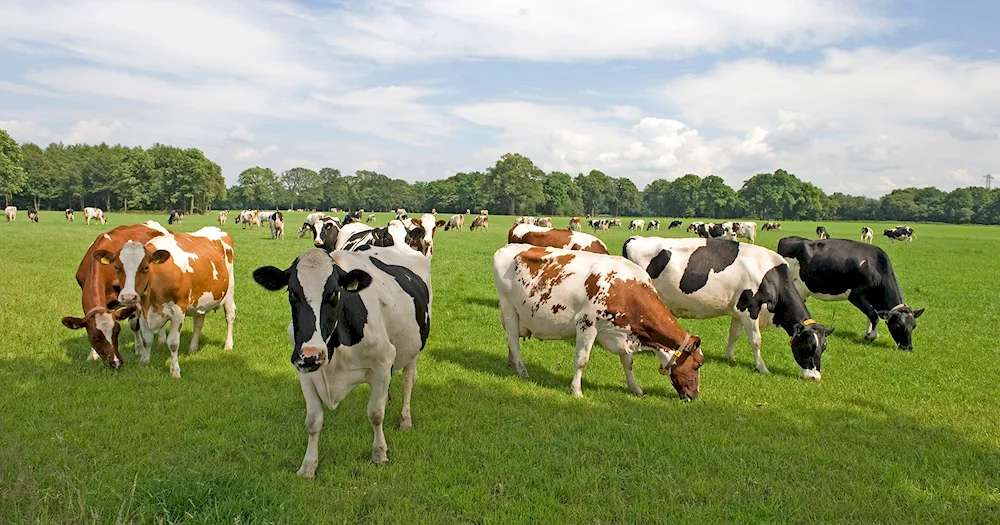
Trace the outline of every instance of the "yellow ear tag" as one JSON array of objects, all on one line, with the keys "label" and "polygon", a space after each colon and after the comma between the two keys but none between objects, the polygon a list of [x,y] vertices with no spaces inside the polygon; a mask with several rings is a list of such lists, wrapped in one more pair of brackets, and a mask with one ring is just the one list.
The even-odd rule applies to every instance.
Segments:
[{"label": "yellow ear tag", "polygon": [[808,326],[816,323],[816,321],[810,318],[802,322],[803,326]]},{"label": "yellow ear tag", "polygon": [[106,257],[102,257],[100,260],[101,263],[106,265],[111,263],[110,259]]},{"label": "yellow ear tag", "polygon": [[358,289],[359,285],[357,281],[354,281],[347,285],[346,289],[349,291],[355,291]]}]

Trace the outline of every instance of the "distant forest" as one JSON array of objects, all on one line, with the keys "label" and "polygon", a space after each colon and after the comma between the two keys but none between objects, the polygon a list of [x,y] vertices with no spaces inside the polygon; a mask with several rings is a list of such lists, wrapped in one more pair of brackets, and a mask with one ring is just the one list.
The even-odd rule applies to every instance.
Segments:
[{"label": "distant forest", "polygon": [[650,216],[734,218],[753,217],[762,220],[860,220],[1000,224],[1000,191],[976,186],[945,192],[933,187],[897,189],[878,199],[836,193],[832,195],[784,170],[754,175],[736,191],[717,176],[684,175],[672,181],[657,179],[640,191],[628,177],[613,177],[596,170],[574,176],[560,172],[546,173],[525,156],[509,152],[483,172],[459,173],[433,182],[409,182],[365,169],[346,176],[337,169],[296,167],[280,173],[257,166],[242,171],[235,186],[226,187],[221,168],[200,151],[157,144],[151,148],[53,143],[44,148],[29,142],[19,146],[4,130],[0,130],[0,189],[6,202],[22,208],[57,209],[99,206],[108,211],[184,209],[195,212],[211,209],[278,208],[391,210],[400,207],[415,211],[461,212],[488,209],[497,214]]}]

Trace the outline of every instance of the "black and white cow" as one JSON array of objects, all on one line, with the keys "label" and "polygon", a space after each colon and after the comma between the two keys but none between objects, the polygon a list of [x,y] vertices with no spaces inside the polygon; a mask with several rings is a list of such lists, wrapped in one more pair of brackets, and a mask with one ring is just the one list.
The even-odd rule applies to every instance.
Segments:
[{"label": "black and white cow", "polygon": [[688,231],[693,230],[700,238],[709,239],[720,238],[727,235],[727,230],[722,224],[695,222],[689,226]]},{"label": "black and white cow", "polygon": [[897,226],[893,229],[886,229],[883,234],[889,238],[893,243],[897,240],[912,242],[913,236],[913,228],[906,226]]},{"label": "black and white cow", "polygon": [[38,214],[38,210],[34,207],[30,207],[27,212],[27,214],[29,221],[33,222],[38,223],[39,219]]},{"label": "black and white cow", "polygon": [[335,217],[325,217],[314,224],[314,246],[329,251],[334,251],[342,228],[339,219]]},{"label": "black and white cow", "polygon": [[343,221],[343,225],[347,226],[346,225],[357,222],[361,222],[362,214],[363,212],[360,210],[356,210],[358,211],[348,212],[345,216]]},{"label": "black and white cow", "polygon": [[74,210],[71,208],[67,208],[65,211],[65,216],[68,222],[74,222],[75,219],[74,214]]},{"label": "black and white cow", "polygon": [[873,242],[874,231],[870,227],[864,226],[861,230],[861,240],[863,243],[872,244]]},{"label": "black and white cow", "polygon": [[324,417],[323,404],[335,409],[358,384],[367,383],[371,386],[367,411],[374,433],[371,461],[378,464],[388,461],[383,425],[390,381],[394,373],[403,369],[403,397],[400,429],[412,427],[410,404],[418,357],[426,342],[430,331],[432,296],[429,261],[418,253],[404,247],[390,247],[361,252],[326,252],[317,248],[302,253],[285,271],[269,265],[253,271],[254,280],[268,290],[276,291],[287,287],[292,317],[287,331],[292,347],[291,361],[297,372],[306,404],[307,447],[298,475],[308,478],[314,477],[318,462],[318,445]]},{"label": "black and white cow", "polygon": [[645,225],[645,221],[641,219],[634,219],[630,221],[630,222],[628,227],[629,231],[642,231]]},{"label": "black and white cow", "polygon": [[402,222],[404,222],[408,220],[409,219],[408,214],[406,210],[402,208],[397,208],[396,213],[395,220]]},{"label": "black and white cow", "polygon": [[730,236],[731,240],[737,240],[741,238],[747,239],[751,244],[755,243],[757,232],[757,226],[756,222],[750,221],[746,221],[742,222],[735,222],[731,223]]},{"label": "black and white cow", "polygon": [[341,229],[336,242],[335,251],[364,251],[375,247],[408,246],[416,251],[421,251],[421,240],[425,234],[423,228],[417,227],[407,230],[403,223],[392,219],[385,228],[375,228],[359,223],[353,223],[345,226]]},{"label": "black and white cow", "polygon": [[182,224],[184,216],[184,211],[179,209],[174,209],[176,210],[171,210],[169,216],[168,220],[168,224],[172,224],[176,222]]},{"label": "black and white cow", "polygon": [[679,220],[672,220],[668,227],[668,230],[681,227],[683,223]]},{"label": "black and white cow", "polygon": [[742,329],[746,334],[753,350],[757,370],[765,374],[768,370],[761,356],[761,329],[773,324],[784,329],[789,336],[793,357],[801,368],[803,378],[819,380],[821,376],[821,356],[826,347],[826,338],[834,329],[824,327],[813,320],[804,301],[796,291],[787,263],[780,255],[763,247],[721,239],[672,239],[632,237],[623,245],[623,256],[647,270],[662,301],[676,317],[701,319],[725,316],[731,317],[726,359],[733,360],[736,342]]},{"label": "black and white cow", "polygon": [[822,240],[826,239],[830,239],[830,236],[827,230],[824,226],[819,226],[816,228],[816,232],[818,239]]},{"label": "black and white cow", "polygon": [[646,231],[654,230],[659,232],[660,228],[660,221],[658,220],[650,220],[647,225],[646,227]]},{"label": "black and white cow", "polygon": [[924,309],[915,310],[906,304],[890,260],[886,252],[877,246],[846,239],[833,239],[814,241],[795,236],[780,239],[777,252],[789,262],[798,292],[803,298],[813,296],[826,301],[847,300],[865,314],[869,321],[866,341],[878,338],[877,325],[879,318],[884,319],[894,340],[900,349],[912,351],[912,332],[916,325],[916,319],[923,314]]},{"label": "black and white cow", "polygon": [[271,240],[276,239],[280,237],[280,239],[284,240],[284,225],[282,212],[278,211],[272,213],[268,219],[271,233]]}]

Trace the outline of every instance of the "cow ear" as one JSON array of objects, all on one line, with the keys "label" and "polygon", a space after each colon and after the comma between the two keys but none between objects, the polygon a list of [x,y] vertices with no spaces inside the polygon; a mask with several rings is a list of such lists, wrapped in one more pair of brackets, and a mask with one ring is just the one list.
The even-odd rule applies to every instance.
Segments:
[{"label": "cow ear", "polygon": [[137,310],[136,306],[129,306],[122,309],[114,310],[112,313],[113,318],[116,320],[126,319],[130,317],[135,314]]},{"label": "cow ear", "polygon": [[829,336],[831,334],[835,331],[835,328],[831,327],[827,327],[824,329],[825,335]]},{"label": "cow ear", "polygon": [[103,264],[110,264],[114,263],[117,257],[116,255],[106,250],[96,250],[93,255],[94,259],[98,261]]},{"label": "cow ear", "polygon": [[273,291],[278,291],[288,285],[288,277],[287,272],[273,266],[266,266],[255,269],[252,275],[255,281],[264,288]]},{"label": "cow ear", "polygon": [[61,321],[63,325],[70,329],[76,330],[82,328],[86,326],[86,318],[77,318],[68,316],[62,318]]},{"label": "cow ear", "polygon": [[420,227],[421,225],[420,221],[414,218],[415,219],[410,219],[410,220],[412,227]]},{"label": "cow ear", "polygon": [[446,225],[446,221],[442,220],[438,220],[435,224],[435,227],[441,227]]},{"label": "cow ear", "polygon": [[924,313],[925,309],[926,308],[922,308],[918,310],[915,310],[914,313],[914,318],[918,318]]},{"label": "cow ear", "polygon": [[371,275],[361,270],[354,269],[339,278],[338,283],[343,290],[356,293],[361,291],[368,287],[372,281]]},{"label": "cow ear", "polygon": [[150,256],[150,260],[152,264],[161,264],[167,261],[170,257],[170,253],[166,250],[157,250]]}]

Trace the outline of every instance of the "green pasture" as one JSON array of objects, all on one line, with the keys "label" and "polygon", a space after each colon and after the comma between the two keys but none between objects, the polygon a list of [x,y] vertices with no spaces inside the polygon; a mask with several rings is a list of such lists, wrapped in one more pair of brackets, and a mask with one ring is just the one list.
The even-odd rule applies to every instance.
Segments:
[{"label": "green pasture", "polygon": [[[167,215],[109,214],[108,226],[67,223],[60,212],[43,212],[39,224],[28,223],[23,209],[14,223],[0,223],[0,523],[282,522],[707,523],[1000,523],[1000,228],[917,224],[914,243],[892,245],[880,234],[875,241],[889,253],[909,304],[928,311],[918,320],[913,353],[897,350],[884,328],[876,343],[862,344],[866,319],[848,303],[807,303],[815,320],[836,328],[824,357],[822,383],[803,381],[781,330],[765,331],[763,356],[772,374],[756,374],[749,346],[741,336],[734,364],[723,361],[729,319],[680,322],[702,338],[706,357],[699,401],[681,403],[650,353],[639,356],[634,370],[647,398],[628,393],[618,358],[596,348],[583,378],[584,400],[570,397],[573,343],[527,340],[521,349],[531,380],[518,379],[507,366],[490,258],[505,241],[511,217],[491,216],[490,232],[437,232],[433,265],[433,321],[413,395],[413,429],[398,431],[402,381],[394,379],[386,426],[390,464],[370,465],[371,430],[365,412],[368,386],[359,387],[336,411],[327,411],[316,480],[295,476],[306,447],[305,410],[285,331],[290,315],[285,294],[267,292],[253,282],[250,272],[262,265],[286,266],[312,243],[295,237],[305,213],[286,213],[287,239],[272,241],[266,228],[242,229],[228,218],[236,249],[236,301],[235,350],[223,352],[225,324],[221,311],[208,317],[199,354],[186,355],[191,322],[185,325],[181,345],[182,380],[170,378],[168,349],[157,342],[149,366],[139,366],[128,329],[121,335],[125,365],[117,372],[85,359],[90,351],[83,332],[63,328],[60,317],[82,314],[74,272],[89,243],[103,230],[152,218],[166,225]],[[758,243],[773,249],[786,234],[813,237],[817,223],[784,223],[782,232],[760,232]],[[831,236],[858,239],[862,223],[826,223]],[[216,222],[215,214],[188,216],[174,231],[190,231]],[[616,256],[629,233],[626,228],[601,235]],[[682,229],[669,231],[663,218],[661,236],[687,236]],[[896,224],[870,223],[877,233]]]}]

